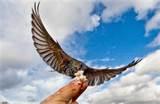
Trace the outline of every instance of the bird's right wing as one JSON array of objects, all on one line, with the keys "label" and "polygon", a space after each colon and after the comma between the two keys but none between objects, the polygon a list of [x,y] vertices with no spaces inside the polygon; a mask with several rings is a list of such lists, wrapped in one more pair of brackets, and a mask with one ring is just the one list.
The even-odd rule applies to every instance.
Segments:
[{"label": "bird's right wing", "polygon": [[86,76],[89,82],[90,87],[91,86],[98,85],[104,83],[104,81],[110,80],[112,78],[126,70],[126,69],[136,65],[137,64],[142,60],[140,59],[141,60],[133,61],[127,65],[123,67],[114,69],[107,69],[109,68],[105,69],[101,69],[103,70],[97,69],[89,68],[86,70],[85,71],[84,75]]},{"label": "bird's right wing", "polygon": [[77,66],[74,66],[76,65],[71,63],[79,63],[81,62],[73,58],[64,52],[63,50],[57,41],[54,40],[49,34],[43,24],[39,14],[39,3],[37,6],[35,2],[34,8],[32,10],[32,32],[33,36],[32,37],[34,42],[34,46],[35,46],[37,51],[44,61],[49,65],[55,70],[59,72],[60,73],[73,77],[74,77],[74,73],[77,72],[76,68],[72,68]]}]

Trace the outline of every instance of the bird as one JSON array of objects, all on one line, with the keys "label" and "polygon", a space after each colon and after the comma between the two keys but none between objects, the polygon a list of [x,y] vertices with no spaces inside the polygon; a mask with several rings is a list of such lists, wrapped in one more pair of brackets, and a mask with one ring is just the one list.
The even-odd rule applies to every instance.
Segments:
[{"label": "bird", "polygon": [[36,49],[40,56],[53,70],[65,75],[72,77],[70,78],[74,78],[76,77],[76,73],[78,72],[81,73],[77,75],[81,76],[82,72],[88,81],[88,85],[90,86],[94,86],[102,84],[106,81],[108,81],[126,70],[127,69],[132,67],[139,63],[142,59],[138,59],[133,61],[126,65],[118,68],[111,68],[105,67],[107,68],[99,69],[93,68],[88,66],[83,62],[74,58],[69,55],[63,50],[58,42],[52,38],[43,24],[42,20],[39,13],[39,7],[40,3],[34,3],[34,7],[32,8],[31,19],[32,19],[31,22],[32,28],[31,28],[33,43]]}]

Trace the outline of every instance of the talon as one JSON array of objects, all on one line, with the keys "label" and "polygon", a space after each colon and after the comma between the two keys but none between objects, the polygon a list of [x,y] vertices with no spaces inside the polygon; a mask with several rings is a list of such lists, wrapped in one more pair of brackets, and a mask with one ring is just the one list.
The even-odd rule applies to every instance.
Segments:
[{"label": "talon", "polygon": [[87,80],[86,76],[83,75],[84,71],[81,70],[76,73],[75,74],[76,77],[74,78],[79,80],[81,81],[84,82]]}]

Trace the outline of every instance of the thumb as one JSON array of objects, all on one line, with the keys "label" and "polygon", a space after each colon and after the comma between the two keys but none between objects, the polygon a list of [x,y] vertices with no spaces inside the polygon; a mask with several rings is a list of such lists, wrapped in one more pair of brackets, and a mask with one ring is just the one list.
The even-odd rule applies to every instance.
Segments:
[{"label": "thumb", "polygon": [[81,87],[77,93],[73,96],[72,100],[75,101],[76,101],[77,98],[87,89],[88,85],[88,81],[84,81],[86,82],[82,82]]},{"label": "thumb", "polygon": [[[50,96],[41,103],[42,104],[50,104],[52,102],[54,102],[54,104],[68,103],[67,104],[70,102],[74,104],[73,102],[77,101],[76,100],[83,92],[87,87],[88,85],[88,83],[86,82],[81,81],[81,80],[76,79],[72,81],[68,84],[57,91],[57,92]],[[50,103],[48,103],[49,101]]]},{"label": "thumb", "polygon": [[84,91],[87,87],[88,85],[87,81],[85,82],[84,82],[80,80],[76,79],[72,81],[67,85],[62,88],[58,91],[57,90],[58,95],[64,96],[61,98],[68,100],[70,100],[75,101]]}]

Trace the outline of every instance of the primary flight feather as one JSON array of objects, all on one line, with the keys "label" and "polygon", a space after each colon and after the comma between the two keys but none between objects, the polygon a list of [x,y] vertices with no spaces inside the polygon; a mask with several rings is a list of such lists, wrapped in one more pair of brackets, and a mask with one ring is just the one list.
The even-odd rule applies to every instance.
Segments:
[{"label": "primary flight feather", "polygon": [[67,75],[73,78],[75,77],[75,73],[76,73],[79,71],[83,71],[85,75],[89,82],[89,85],[92,86],[101,84],[105,81],[109,80],[127,69],[133,66],[134,66],[142,60],[133,61],[127,65],[119,68],[112,69],[106,68],[102,69],[98,69],[92,68],[88,66],[82,62],[78,60],[73,58],[66,53],[64,51],[61,47],[58,42],[53,39],[49,34],[43,24],[39,13],[39,2],[37,6],[35,2],[34,8],[32,8],[32,32],[33,36],[32,37],[34,42],[34,46],[35,46],[37,51],[44,61],[56,71],[63,74]]}]

